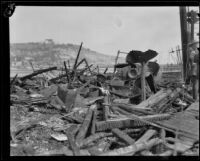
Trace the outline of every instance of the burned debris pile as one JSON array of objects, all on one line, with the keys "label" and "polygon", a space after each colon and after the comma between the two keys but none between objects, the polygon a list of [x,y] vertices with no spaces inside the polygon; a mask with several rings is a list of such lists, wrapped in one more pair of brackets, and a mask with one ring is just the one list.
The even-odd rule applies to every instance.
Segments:
[{"label": "burned debris pile", "polygon": [[[187,90],[181,82],[177,85],[172,84],[164,85],[158,84],[154,79],[159,71],[159,65],[155,62],[149,61],[158,54],[154,50],[149,50],[145,52],[132,51],[127,55],[126,63],[122,64],[116,64],[113,73],[101,72],[97,69],[92,70],[86,59],[79,61],[81,46],[74,65],[71,69],[64,62],[62,71],[56,67],[52,67],[33,72],[32,74],[21,77],[15,76],[10,83],[10,154],[13,156],[78,156],[82,155],[91,156],[118,156],[122,155],[133,156],[161,156],[184,155],[199,155],[199,114],[198,110],[199,102],[197,102],[188,94]],[[85,63],[85,67],[79,70],[79,65]]]}]

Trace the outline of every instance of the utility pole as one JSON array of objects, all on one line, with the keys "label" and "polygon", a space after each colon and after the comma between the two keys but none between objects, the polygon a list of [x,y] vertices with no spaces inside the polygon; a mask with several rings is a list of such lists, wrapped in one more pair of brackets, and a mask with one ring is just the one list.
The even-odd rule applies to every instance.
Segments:
[{"label": "utility pole", "polygon": [[183,79],[185,82],[187,75],[186,71],[187,63],[187,57],[188,59],[187,50],[188,39],[187,34],[187,20],[186,7],[179,7],[180,15],[180,20],[181,34],[182,48],[182,52],[183,68]]}]

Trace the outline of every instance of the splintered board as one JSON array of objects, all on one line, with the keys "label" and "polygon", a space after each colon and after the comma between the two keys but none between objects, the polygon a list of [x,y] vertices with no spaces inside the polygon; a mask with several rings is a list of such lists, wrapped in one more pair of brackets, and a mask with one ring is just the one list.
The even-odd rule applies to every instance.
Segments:
[{"label": "splintered board", "polygon": [[164,121],[155,122],[162,126],[167,128],[172,129],[176,131],[176,130],[180,131],[177,133],[181,136],[182,135],[192,139],[195,141],[195,140],[199,140],[199,118],[198,120],[196,116],[199,115],[199,102],[195,102],[189,107],[188,108],[186,111],[180,112],[174,115],[171,119],[167,120],[162,120]]}]

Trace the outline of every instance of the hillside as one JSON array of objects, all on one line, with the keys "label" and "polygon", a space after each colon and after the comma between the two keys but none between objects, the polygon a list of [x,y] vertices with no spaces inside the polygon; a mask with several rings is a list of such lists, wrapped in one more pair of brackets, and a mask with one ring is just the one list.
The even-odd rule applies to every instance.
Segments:
[{"label": "hillside", "polygon": [[[73,64],[77,55],[80,45],[70,44],[66,44],[44,43],[35,42],[33,43],[18,43],[10,44],[10,58],[11,64],[18,62],[23,62],[23,65],[28,64],[28,60],[34,62],[34,64],[46,64],[57,65],[64,61],[70,60],[70,64]],[[88,49],[83,46],[81,50],[79,61],[84,58],[86,58],[90,65],[92,62],[93,64],[103,66],[108,65],[112,65],[114,64],[115,56],[110,56]]]}]

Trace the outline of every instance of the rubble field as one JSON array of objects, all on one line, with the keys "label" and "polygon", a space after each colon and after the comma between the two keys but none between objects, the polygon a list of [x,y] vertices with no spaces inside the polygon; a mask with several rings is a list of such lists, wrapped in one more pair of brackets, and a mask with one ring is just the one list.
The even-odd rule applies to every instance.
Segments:
[{"label": "rubble field", "polygon": [[151,86],[147,84],[145,88],[145,92],[146,100],[143,99],[141,86],[137,82],[140,78],[125,80],[115,73],[107,73],[106,69],[102,74],[95,70],[91,70],[89,65],[82,69],[80,69],[76,66],[72,69],[67,68],[65,63],[62,72],[56,67],[35,71],[31,74],[21,77],[15,76],[10,82],[10,156],[181,156],[199,156],[199,101],[195,101],[192,97],[187,87],[180,81],[164,81],[154,82],[154,91],[151,90]]}]

